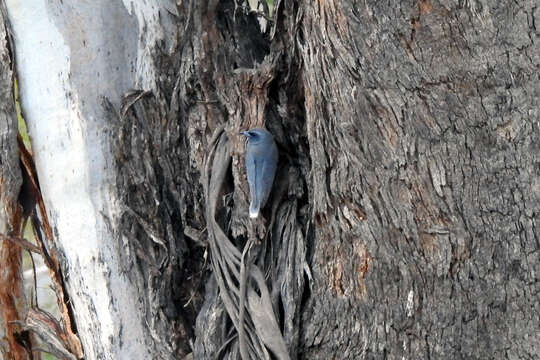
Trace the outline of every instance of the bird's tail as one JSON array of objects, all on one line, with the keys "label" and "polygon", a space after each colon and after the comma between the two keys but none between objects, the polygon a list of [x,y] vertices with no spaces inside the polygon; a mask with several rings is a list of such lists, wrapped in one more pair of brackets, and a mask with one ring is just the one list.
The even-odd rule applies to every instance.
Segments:
[{"label": "bird's tail", "polygon": [[249,212],[250,219],[251,218],[257,218],[259,214],[260,206],[261,205],[257,202],[259,201],[252,201],[250,205]]}]

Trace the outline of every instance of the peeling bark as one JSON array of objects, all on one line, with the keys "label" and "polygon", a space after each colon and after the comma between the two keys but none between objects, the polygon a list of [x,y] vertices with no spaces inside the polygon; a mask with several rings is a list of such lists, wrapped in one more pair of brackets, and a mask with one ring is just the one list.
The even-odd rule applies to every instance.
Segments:
[{"label": "peeling bark", "polygon": [[[0,5],[0,234],[17,237],[21,235],[22,221],[22,210],[17,202],[22,181],[19,163],[17,141],[18,128],[13,93],[12,63],[8,35],[9,28],[4,20],[2,3]],[[30,345],[30,339],[27,333],[23,333],[21,327],[14,322],[25,316],[27,309],[22,282],[22,250],[16,243],[2,240],[0,242],[0,353],[5,360],[21,360],[31,358],[31,354],[23,347],[24,340]]]},{"label": "peeling bark", "polygon": [[[154,323],[147,322],[142,311],[145,299],[144,292],[139,293],[121,263],[121,239],[116,228],[121,205],[113,183],[117,176],[113,153],[115,123],[111,123],[102,104],[105,97],[119,107],[123,93],[136,86],[155,86],[156,75],[152,57],[143,49],[162,42],[163,23],[170,14],[165,10],[138,2],[126,8],[123,3],[106,1],[74,4],[37,1],[23,3],[6,1],[8,12],[13,28],[22,106],[29,127],[43,201],[44,219],[44,240],[53,265],[63,277],[61,281],[69,297],[75,324],[64,324],[69,338],[69,330],[76,331],[82,342],[85,359],[151,358],[155,355],[172,359],[177,347],[167,348],[153,342],[152,336],[157,338]],[[138,23],[148,36],[137,38],[136,34]],[[82,356],[80,350],[72,352],[78,357]],[[142,49],[138,55],[139,41]]]},{"label": "peeling bark", "polygon": [[56,296],[56,301],[61,318],[61,325],[49,314],[38,308],[30,309],[23,321],[18,321],[25,329],[29,329],[42,340],[41,348],[61,358],[78,359],[83,358],[83,352],[80,340],[75,332],[74,314],[66,288],[55,244],[53,233],[39,185],[35,166],[32,154],[26,148],[20,136],[18,140],[19,154],[23,179],[23,184],[19,201],[27,217],[32,223],[35,238],[39,246],[34,246],[25,239],[12,238],[19,246],[36,252],[41,255],[48,270],[54,292]]}]

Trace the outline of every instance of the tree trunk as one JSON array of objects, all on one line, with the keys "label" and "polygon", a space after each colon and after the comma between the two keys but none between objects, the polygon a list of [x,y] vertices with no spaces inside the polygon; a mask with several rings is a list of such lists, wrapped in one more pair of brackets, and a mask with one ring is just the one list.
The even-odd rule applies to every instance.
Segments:
[{"label": "tree trunk", "polygon": [[22,181],[21,171],[19,165],[17,141],[17,119],[13,94],[12,79],[13,75],[11,57],[9,46],[8,27],[3,18],[4,10],[0,3],[0,234],[4,234],[0,239],[0,359],[28,359],[29,355],[18,340],[26,341],[30,340],[27,333],[23,334],[20,327],[15,321],[25,317],[27,309],[24,295],[21,272],[22,261],[21,248],[15,243],[6,239],[20,237],[22,226],[22,211],[18,204],[18,198]]},{"label": "tree trunk", "polygon": [[[490,1],[402,2],[398,4],[375,1],[276,1],[271,12],[264,6],[250,10],[249,4],[227,0],[162,2],[130,1],[58,2],[5,0],[13,32],[23,111],[29,125],[37,171],[51,229],[46,245],[57,257],[66,292],[61,298],[73,317],[64,323],[81,339],[85,359],[262,358],[321,359],[538,358],[539,229],[536,224],[540,206],[539,39],[536,21],[540,11],[533,0],[518,3]],[[280,151],[280,163],[272,194],[260,221],[248,219],[248,191],[243,164],[243,143],[238,131],[264,125],[274,134]]]},{"label": "tree trunk", "polygon": [[539,13],[534,1],[516,3],[491,1],[459,2],[360,3],[331,1],[304,5],[301,31],[306,42],[299,44],[304,66],[306,119],[312,163],[310,184],[316,233],[310,251],[314,283],[303,313],[302,349],[305,359],[407,358],[416,359],[441,358],[465,359],[538,358],[538,267],[540,190],[538,152],[540,145],[539,112],[538,107],[540,50],[535,20]]}]

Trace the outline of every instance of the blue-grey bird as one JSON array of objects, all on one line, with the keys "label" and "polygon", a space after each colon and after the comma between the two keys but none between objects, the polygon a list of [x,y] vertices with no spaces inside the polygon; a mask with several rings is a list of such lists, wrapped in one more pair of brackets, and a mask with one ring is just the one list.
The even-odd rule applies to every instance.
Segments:
[{"label": "blue-grey bird", "polygon": [[277,147],[272,135],[265,128],[256,128],[240,133],[248,137],[248,142],[245,157],[246,172],[249,186],[251,199],[249,213],[250,218],[257,218],[260,210],[265,204],[269,196],[272,186],[277,166],[278,156],[278,152]]}]

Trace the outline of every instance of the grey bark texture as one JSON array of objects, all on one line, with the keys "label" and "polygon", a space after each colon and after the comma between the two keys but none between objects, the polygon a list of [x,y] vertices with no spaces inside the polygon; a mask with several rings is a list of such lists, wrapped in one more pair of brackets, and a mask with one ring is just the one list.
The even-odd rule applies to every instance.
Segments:
[{"label": "grey bark texture", "polygon": [[324,1],[302,5],[299,42],[305,93],[306,124],[312,165],[309,185],[315,236],[308,240],[314,283],[302,312],[302,359],[408,358],[415,359],[515,359],[538,358],[538,269],[540,188],[538,154],[540,143],[538,98],[539,34],[536,23],[539,13],[535,2],[459,1],[378,2]]},{"label": "grey bark texture", "polygon": [[[114,193],[120,215],[107,217],[122,273],[137,290],[141,308],[124,310],[139,312],[148,338],[143,343],[156,358],[235,359],[248,357],[306,359],[539,359],[540,230],[537,223],[540,210],[540,51],[539,8],[534,0],[516,2],[482,1],[275,1],[273,21],[261,32],[261,14],[231,0],[181,1],[159,17],[161,41],[151,42],[153,28],[139,27],[139,46],[155,79],[137,78],[131,92],[111,88],[98,95],[105,124],[109,163],[114,163]],[[248,219],[249,193],[243,165],[243,141],[237,132],[263,125],[273,133],[281,153],[272,195],[263,213],[264,220],[253,222]]]},{"label": "grey bark texture", "polygon": [[[538,234],[536,218],[540,204],[539,172],[538,71],[540,55],[534,2],[409,2],[396,5],[378,2],[278,2],[274,39],[256,34],[253,14],[247,15],[228,2],[212,2],[180,11],[191,15],[186,25],[178,91],[179,111],[186,153],[192,172],[183,177],[186,185],[199,177],[209,137],[218,124],[224,123],[232,140],[238,130],[264,124],[276,135],[281,151],[281,173],[275,186],[287,189],[276,205],[277,217],[270,229],[275,264],[268,279],[291,356],[304,359],[411,358],[535,358],[539,343],[537,310]],[[195,330],[195,358],[212,358],[230,334],[223,321],[227,316],[211,276]],[[234,140],[230,197],[225,197],[221,217],[232,238],[241,239],[246,230],[246,189],[241,162],[241,144]],[[192,209],[203,209],[198,192],[178,191],[191,199],[182,214],[185,228],[206,229],[206,223]]]}]

